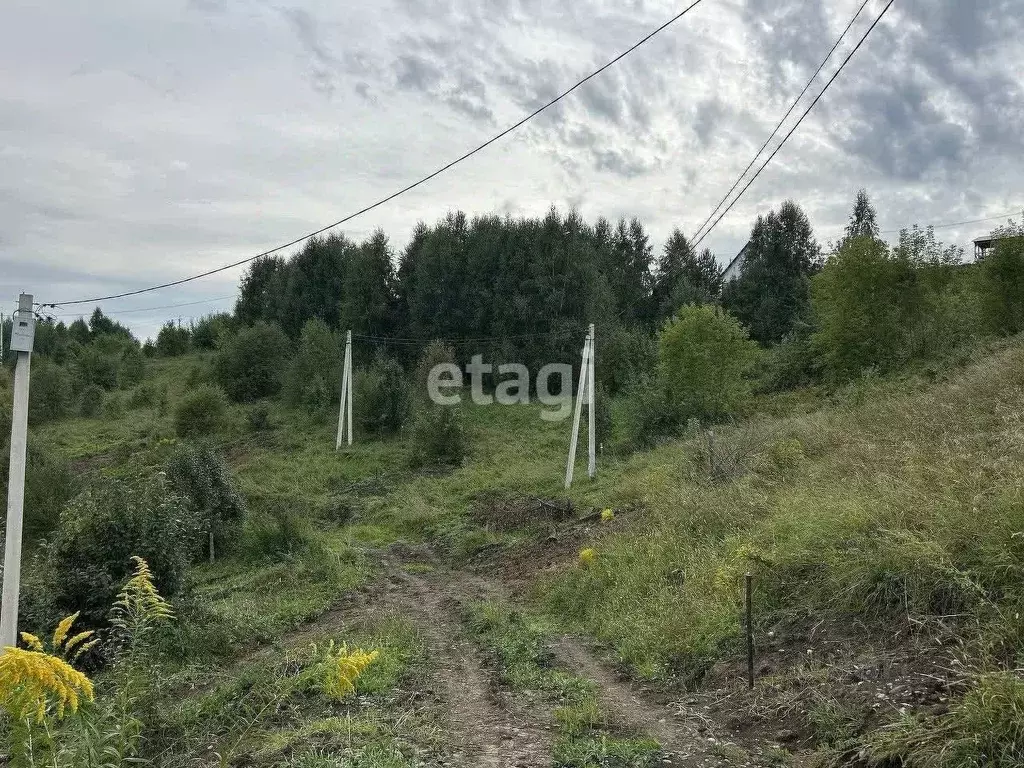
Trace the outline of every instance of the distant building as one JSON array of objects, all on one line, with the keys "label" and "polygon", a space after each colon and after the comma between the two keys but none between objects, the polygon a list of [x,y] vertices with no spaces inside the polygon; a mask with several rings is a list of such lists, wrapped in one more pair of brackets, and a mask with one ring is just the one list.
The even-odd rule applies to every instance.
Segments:
[{"label": "distant building", "polygon": [[726,267],[722,275],[722,280],[723,284],[727,283],[739,277],[742,271],[746,256],[751,248],[751,242],[749,241],[734,258],[730,262]]},{"label": "distant building", "polygon": [[996,237],[990,236],[979,238],[974,240],[975,252],[975,257],[976,261],[980,261],[984,259],[988,252],[994,248],[999,241],[1010,239],[1009,236]]}]

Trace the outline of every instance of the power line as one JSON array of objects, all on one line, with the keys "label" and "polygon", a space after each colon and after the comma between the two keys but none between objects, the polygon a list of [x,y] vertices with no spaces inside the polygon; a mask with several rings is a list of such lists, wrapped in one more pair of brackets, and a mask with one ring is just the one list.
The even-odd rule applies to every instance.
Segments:
[{"label": "power line", "polygon": [[361,209],[319,229],[256,255],[192,276],[150,287],[101,297],[50,303],[45,306],[71,305],[113,300],[180,285],[234,268],[291,247],[310,239],[385,204],[427,182],[474,155],[517,129],[559,102],[586,83],[618,62],[680,19],[704,0],[696,0],[666,22],[643,37],[630,47],[537,109],[481,144],[418,180]]},{"label": "power line", "polygon": [[703,230],[719,210],[763,153],[782,126],[796,108],[820,73],[844,39],[870,0],[863,0],[856,12],[805,85],[800,93],[792,103],[764,142],[727,192],[707,217],[691,236],[691,240],[698,237]]},{"label": "power line", "polygon": [[[1016,210],[1000,215],[978,219],[947,223],[926,225],[926,227],[930,227],[933,229],[939,229],[991,221],[1009,218],[1016,215],[1024,215],[1021,210]],[[897,229],[881,230],[879,234],[888,234],[899,233],[908,227]]]},{"label": "power line", "polygon": [[823,96],[845,67],[861,47],[891,7],[896,0],[890,0],[881,12],[826,84],[775,149],[731,202],[699,239],[692,245],[695,250],[738,201],[782,148]]},{"label": "power line", "polygon": [[[129,309],[104,314],[112,316],[154,311],[206,304],[235,298],[235,294],[225,296],[189,302],[150,307]],[[53,316],[58,318],[67,317],[82,317],[83,313],[66,313]],[[42,306],[54,306],[47,304]]]}]

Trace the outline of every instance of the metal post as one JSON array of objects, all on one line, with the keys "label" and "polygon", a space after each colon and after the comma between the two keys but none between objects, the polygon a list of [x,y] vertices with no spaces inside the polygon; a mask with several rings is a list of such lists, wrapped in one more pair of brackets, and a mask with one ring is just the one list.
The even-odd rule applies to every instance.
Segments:
[{"label": "metal post", "polygon": [[747,644],[747,668],[748,686],[751,690],[755,687],[754,666],[754,641],[752,607],[752,576],[748,571],[745,575],[746,636]]},{"label": "metal post", "polygon": [[[9,480],[2,599],[0,606],[0,654],[17,643],[17,632],[21,565],[28,410],[31,355],[34,327],[31,295],[22,294],[19,300],[19,311],[13,316],[11,350],[17,350],[10,448]],[[15,340],[15,334],[20,332],[21,336]]]},{"label": "metal post", "polygon": [[588,475],[590,479],[594,479],[596,475],[596,453],[595,398],[595,329],[594,324],[589,324],[589,336],[590,340],[588,360],[587,392],[588,396]]},{"label": "metal post", "polygon": [[586,390],[589,366],[590,338],[588,334],[583,348],[579,381],[577,389],[577,396],[575,406],[572,432],[565,478],[565,489],[570,488],[572,483],[580,422],[583,402]]}]

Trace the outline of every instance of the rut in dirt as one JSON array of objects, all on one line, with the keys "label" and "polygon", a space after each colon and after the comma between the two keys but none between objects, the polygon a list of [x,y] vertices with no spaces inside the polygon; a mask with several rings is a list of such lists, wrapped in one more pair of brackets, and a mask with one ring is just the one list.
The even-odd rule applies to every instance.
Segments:
[{"label": "rut in dirt", "polygon": [[387,602],[417,625],[427,646],[434,670],[435,687],[444,707],[456,750],[452,756],[458,765],[468,768],[548,768],[551,764],[551,741],[549,732],[527,712],[499,699],[494,683],[481,662],[477,649],[465,635],[459,615],[460,604],[474,596],[463,591],[462,585],[446,582],[443,578],[415,575],[398,571],[391,576]]}]

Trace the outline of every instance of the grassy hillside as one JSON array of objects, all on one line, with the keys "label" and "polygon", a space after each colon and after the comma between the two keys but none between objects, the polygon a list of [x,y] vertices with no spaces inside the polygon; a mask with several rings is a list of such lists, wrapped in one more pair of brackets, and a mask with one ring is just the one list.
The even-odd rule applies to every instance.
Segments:
[{"label": "grassy hillside", "polygon": [[[1024,590],[1024,339],[985,349],[962,367],[904,379],[864,378],[833,394],[807,392],[760,399],[746,419],[710,432],[693,425],[686,436],[642,453],[602,454],[595,482],[579,471],[572,491],[561,489],[570,423],[543,421],[536,407],[464,406],[471,454],[460,467],[444,471],[411,469],[406,435],[334,450],[334,416],[315,419],[276,401],[230,407],[230,424],[215,437],[250,512],[216,563],[193,566],[176,620],[138,681],[146,754],[159,765],[334,766],[495,765],[519,743],[540,745],[516,764],[580,766],[874,763],[919,766],[1018,765],[1024,757]],[[113,395],[101,418],[73,418],[44,425],[32,437],[64,455],[82,478],[161,471],[176,448],[174,414],[177,401],[211,374],[207,357],[156,359],[134,394]],[[330,640],[382,651],[348,700],[330,700],[317,685],[324,644]],[[759,682],[753,693],[744,688],[740,616],[742,577],[754,574]],[[693,736],[681,739],[664,719],[692,724]],[[98,673],[101,691],[113,673]]]}]

